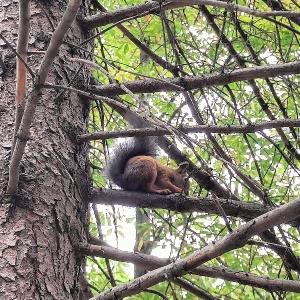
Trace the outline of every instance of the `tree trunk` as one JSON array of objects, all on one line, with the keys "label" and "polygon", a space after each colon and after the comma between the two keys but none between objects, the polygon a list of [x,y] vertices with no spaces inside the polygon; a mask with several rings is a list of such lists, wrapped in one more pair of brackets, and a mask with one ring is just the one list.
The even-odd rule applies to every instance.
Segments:
[{"label": "tree trunk", "polygon": [[[44,89],[31,126],[29,139],[21,162],[18,194],[11,199],[5,192],[7,187],[9,162],[13,137],[15,113],[15,83],[16,71],[15,56],[3,40],[0,40],[0,53],[5,66],[0,63],[0,134],[1,138],[0,155],[0,193],[1,198],[0,217],[0,298],[8,300],[13,299],[77,299],[77,280],[82,258],[77,256],[75,249],[77,241],[86,241],[87,209],[83,201],[87,194],[89,185],[87,171],[88,146],[77,143],[76,136],[87,131],[88,106],[76,94]],[[31,10],[28,64],[35,74],[44,53],[47,48],[53,31],[60,20],[67,5],[67,1],[31,1]],[[77,51],[67,44],[63,44],[51,68],[47,83],[66,85],[70,84],[78,88],[79,83],[77,71],[80,67],[67,59],[75,56],[83,58]],[[0,6],[0,31],[14,48],[17,43],[18,18],[18,1],[7,1],[5,6],[3,1]],[[84,40],[83,32],[75,21],[64,40],[75,44]],[[85,85],[90,74],[84,69],[79,72],[81,85]],[[32,79],[29,74],[27,97],[30,92]],[[82,7],[81,13],[85,13]]]}]

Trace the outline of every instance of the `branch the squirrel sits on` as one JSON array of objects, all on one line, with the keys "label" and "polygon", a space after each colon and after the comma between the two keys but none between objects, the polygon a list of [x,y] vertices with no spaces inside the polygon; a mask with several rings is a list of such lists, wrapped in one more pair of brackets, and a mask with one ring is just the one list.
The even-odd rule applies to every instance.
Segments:
[{"label": "branch the squirrel sits on", "polygon": [[173,169],[162,165],[153,157],[156,157],[158,148],[153,137],[135,137],[126,140],[125,142],[117,145],[109,162],[106,170],[107,176],[113,182],[124,190],[154,193],[168,195],[168,194],[185,192],[184,194],[188,195],[189,187],[188,177],[186,172],[188,167],[187,161],[179,165],[178,169]]}]

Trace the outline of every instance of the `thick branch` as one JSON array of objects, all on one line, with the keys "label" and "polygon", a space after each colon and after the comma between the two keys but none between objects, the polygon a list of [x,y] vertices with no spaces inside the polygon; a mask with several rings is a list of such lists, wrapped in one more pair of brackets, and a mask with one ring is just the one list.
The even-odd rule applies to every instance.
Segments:
[{"label": "thick branch", "polygon": [[[166,196],[162,195],[137,192],[131,192],[120,190],[99,189],[94,188],[88,201],[92,203],[115,205],[122,205],[132,207],[137,207],[160,208],[180,212],[201,212],[211,214],[220,214],[212,199],[206,198],[188,197],[177,194]],[[228,199],[218,199],[227,216],[233,216],[248,220],[252,219],[260,215],[272,210],[272,208],[262,205],[254,203]]]},{"label": "thick branch", "polygon": [[88,30],[101,26],[105,26],[105,25],[121,21],[134,16],[139,16],[145,12],[154,13],[158,13],[160,5],[157,1],[150,1],[145,3],[134,5],[128,7],[110,11],[102,12],[97,15],[87,17],[84,21],[84,27]]},{"label": "thick branch", "polygon": [[295,11],[296,12],[286,11],[277,11],[263,12],[249,8],[244,6],[233,4],[227,2],[212,0],[174,0],[172,1],[166,0],[161,3],[157,1],[148,1],[144,3],[130,6],[129,7],[121,8],[107,12],[102,12],[98,15],[89,17],[85,19],[84,25],[86,29],[90,30],[100,26],[104,26],[109,24],[122,21],[126,21],[126,19],[135,17],[137,18],[143,15],[148,14],[160,14],[160,9],[167,10],[189,6],[196,5],[210,5],[216,7],[220,7],[228,10],[229,11],[237,11],[260,17],[280,16],[289,17],[299,17],[300,13]]},{"label": "thick branch", "polygon": [[[220,86],[244,80],[252,80],[258,78],[263,78],[283,76],[300,73],[300,62],[293,62],[291,63],[287,63],[275,65],[246,68],[242,68],[231,72],[223,73],[215,73],[200,77],[201,76],[177,77],[179,78],[151,79],[138,80],[131,82],[123,83],[124,86],[134,93],[151,93],[165,91],[182,91],[182,89],[189,90],[204,88],[214,86]],[[101,85],[93,86],[92,91],[101,96],[113,96],[125,94],[124,90],[120,86],[119,84],[110,84],[106,85]]]},{"label": "thick branch", "polygon": [[[207,266],[202,265],[190,271],[192,273],[201,276],[211,277],[253,286],[259,287],[269,291],[283,291],[300,292],[300,282],[294,281],[271,278],[235,270],[231,270],[225,267]],[[78,250],[84,255],[101,257],[123,262],[132,263],[142,269],[149,271],[159,268],[171,263],[171,259],[163,258],[159,258],[155,256],[142,253],[134,253],[103,245],[82,244],[79,245]]]},{"label": "thick branch", "polygon": [[19,180],[19,168],[20,164],[25,148],[27,142],[29,138],[29,132],[31,124],[40,95],[40,89],[34,89],[30,95],[26,102],[25,108],[20,126],[16,135],[16,142],[13,151],[9,168],[9,180],[7,190],[8,194],[13,195],[17,192],[17,188]]},{"label": "thick branch", "polygon": [[185,258],[150,272],[140,277],[125,284],[120,285],[100,294],[92,299],[95,300],[114,299],[114,297],[127,297],[125,296],[136,294],[152,286],[169,278],[171,279],[175,277],[182,276],[192,269],[193,269],[208,261],[234,249],[244,246],[251,237],[260,233],[270,228],[295,219],[300,213],[300,198],[264,214],[240,227],[234,230],[223,238],[206,246],[200,250]]}]

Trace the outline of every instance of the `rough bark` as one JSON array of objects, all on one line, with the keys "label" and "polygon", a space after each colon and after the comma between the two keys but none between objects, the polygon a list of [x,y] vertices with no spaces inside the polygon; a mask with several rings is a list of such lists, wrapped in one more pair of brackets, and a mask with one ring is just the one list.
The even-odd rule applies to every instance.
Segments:
[{"label": "rough bark", "polygon": [[[8,299],[29,299],[77,299],[77,279],[82,258],[76,255],[75,248],[79,241],[86,241],[86,206],[81,199],[86,197],[88,190],[87,166],[88,148],[84,145],[77,145],[76,135],[85,133],[87,128],[87,108],[84,102],[75,94],[42,90],[42,95],[37,107],[35,118],[31,126],[30,135],[21,164],[21,173],[17,195],[11,199],[5,192],[8,178],[8,166],[11,154],[15,114],[15,56],[1,39],[0,47],[6,70],[0,69],[1,75],[0,132],[1,136],[0,157],[0,195],[1,199],[0,214],[0,299]],[[43,53],[48,46],[51,34],[58,23],[67,5],[67,1],[44,2],[31,1],[31,11],[28,64],[34,72],[39,66]],[[75,74],[79,66],[70,63],[64,58],[81,55],[66,45],[63,45],[51,68],[47,82],[54,84],[71,84],[79,88],[79,81]],[[18,1],[7,1],[0,6],[0,23],[1,33],[15,48],[18,23]],[[73,24],[65,39],[75,44],[84,39],[83,34],[78,23]],[[79,73],[81,85],[86,82],[89,74],[83,70]],[[28,82],[28,94],[31,90],[31,78]]]}]

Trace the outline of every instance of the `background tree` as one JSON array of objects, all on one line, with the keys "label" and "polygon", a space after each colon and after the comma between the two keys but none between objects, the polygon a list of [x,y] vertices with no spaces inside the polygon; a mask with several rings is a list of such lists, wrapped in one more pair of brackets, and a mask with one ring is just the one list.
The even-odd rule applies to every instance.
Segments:
[{"label": "background tree", "polygon": [[[129,296],[133,299],[220,299],[292,299],[300,292],[299,275],[299,224],[300,202],[298,198],[299,166],[298,112],[300,11],[297,1],[237,1],[233,3],[209,0],[172,1],[114,1],[88,2],[60,1],[53,3],[20,1],[18,18],[16,2],[1,4],[1,39],[2,103],[0,107],[2,141],[0,151],[1,193],[1,281],[4,297],[15,300],[20,293],[26,298],[57,299],[91,298],[93,290],[96,299],[114,299]],[[191,185],[189,197],[179,195],[163,196],[104,189],[110,186],[102,172],[114,138],[134,135],[157,135],[162,152],[161,163],[173,165],[188,160]],[[142,208],[146,222],[138,227],[138,240],[134,241],[135,209],[131,210],[127,206]],[[87,141],[91,141],[90,164],[94,188],[89,191]],[[126,263],[131,263],[148,273],[134,279],[132,270]],[[140,118],[149,122],[149,128],[129,129]],[[91,202],[90,229],[88,233],[86,207]],[[87,112],[90,107],[90,134],[87,134]],[[84,265],[84,255],[89,255],[88,262]],[[129,251],[135,245],[136,253]],[[16,67],[13,58],[17,53]]]}]

